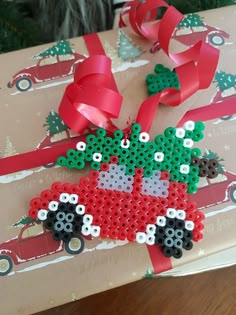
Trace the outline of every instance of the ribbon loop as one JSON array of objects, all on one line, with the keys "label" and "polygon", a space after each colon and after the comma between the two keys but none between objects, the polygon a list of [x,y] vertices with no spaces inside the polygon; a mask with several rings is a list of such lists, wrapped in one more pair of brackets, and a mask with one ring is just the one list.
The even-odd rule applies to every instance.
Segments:
[{"label": "ribbon loop", "polygon": [[[169,49],[171,38],[174,31],[184,16],[172,6],[170,6],[162,0],[147,0],[141,3],[139,0],[134,0],[124,7],[124,11],[121,15],[121,25],[125,26],[124,17],[127,14],[129,18],[129,23],[134,32],[143,37],[150,40],[155,40],[169,57],[176,65],[175,71],[177,72],[180,85],[180,90],[169,88],[145,100],[141,105],[138,112],[136,120],[142,126],[142,130],[149,132],[159,104],[162,103],[168,106],[178,106],[200,89],[208,88],[211,83],[213,77],[218,63],[219,55],[219,50],[202,41],[197,42],[195,45],[180,53],[171,53]],[[168,8],[160,21],[155,21],[155,17],[152,13],[157,10],[161,7]],[[148,14],[152,23],[146,23]]]},{"label": "ribbon loop", "polygon": [[[160,46],[176,66],[175,70],[178,75],[180,86],[180,90],[169,88],[145,100],[140,106],[137,117],[137,123],[141,124],[143,130],[149,132],[155,115],[160,102],[168,106],[178,106],[200,89],[208,88],[211,82],[215,72],[219,57],[219,50],[202,41],[197,42],[195,45],[180,53],[171,53],[169,49],[171,38],[174,31],[184,16],[177,10],[173,6],[169,6],[164,0],[149,0],[143,1],[137,0],[133,0],[124,5],[120,18],[120,26],[126,26],[124,18],[128,16],[129,24],[135,33],[142,37],[156,42],[159,41]],[[97,55],[93,55],[78,65],[74,77],[74,83],[67,88],[59,108],[59,113],[67,125],[76,132],[81,133],[87,127],[90,122],[113,132],[116,128],[110,119],[118,117],[121,108],[122,98],[115,86],[111,70],[111,60],[105,56]],[[166,12],[160,21],[156,20],[157,10],[162,7],[166,8]]]},{"label": "ribbon loop", "polygon": [[111,61],[107,56],[97,55],[86,59],[78,65],[74,75],[74,83],[67,86],[59,107],[59,113],[67,125],[74,131],[81,134],[91,122],[97,126],[102,127],[113,132],[116,128],[110,120],[110,118],[117,118],[119,115],[122,102],[122,97],[114,88],[114,83],[111,68]]}]

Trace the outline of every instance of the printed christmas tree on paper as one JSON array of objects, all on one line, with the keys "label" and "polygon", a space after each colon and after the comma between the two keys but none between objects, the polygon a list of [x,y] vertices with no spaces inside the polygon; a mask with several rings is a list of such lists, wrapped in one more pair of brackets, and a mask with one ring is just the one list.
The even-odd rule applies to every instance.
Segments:
[{"label": "printed christmas tree on paper", "polygon": [[188,14],[178,25],[178,28],[185,27],[193,27],[204,26],[204,23],[201,17],[197,14],[191,13],[192,14]]},{"label": "printed christmas tree on paper", "polygon": [[24,216],[18,221],[14,224],[11,226],[16,227],[21,227],[27,224],[35,223],[36,221],[36,223],[40,221],[36,220],[35,220],[26,215]]},{"label": "printed christmas tree on paper", "polygon": [[53,56],[63,55],[68,54],[72,54],[73,52],[73,51],[71,47],[69,42],[65,40],[63,40],[59,42],[47,49],[38,54],[39,55],[34,56],[34,58],[39,58]]},{"label": "printed christmas tree on paper", "polygon": [[121,64],[122,66],[122,61],[119,57],[116,50],[107,42],[106,41],[104,45],[104,49],[105,51],[107,56],[111,59],[112,63],[112,68],[116,68],[120,66]]},{"label": "printed christmas tree on paper", "polygon": [[219,173],[223,173],[224,169],[224,165],[220,163],[221,162],[225,160],[221,158],[220,158],[217,153],[214,152],[209,149],[210,150],[206,149],[205,153],[203,154],[203,158],[210,159],[214,159],[219,162],[219,166],[218,164],[217,170]]},{"label": "printed christmas tree on paper", "polygon": [[128,60],[129,59],[133,60],[134,59],[137,57],[138,57],[144,53],[140,48],[136,46],[128,36],[121,30],[119,30],[118,49],[118,56],[124,61]]},{"label": "printed christmas tree on paper", "polygon": [[13,146],[12,142],[11,142],[9,137],[6,137],[6,141],[5,150],[3,156],[6,157],[7,157],[17,154],[17,153],[14,147]]},{"label": "printed christmas tree on paper", "polygon": [[222,91],[236,86],[236,75],[225,73],[227,72],[221,71],[217,71],[215,75],[215,77],[213,82],[215,82],[217,83],[217,87]]},{"label": "printed christmas tree on paper", "polygon": [[49,127],[48,128],[47,130],[49,131],[50,135],[54,135],[62,132],[68,130],[68,128],[63,121],[59,115],[59,114],[53,111],[50,111],[49,115],[46,118],[46,124],[42,125],[45,126]]},{"label": "printed christmas tree on paper", "polygon": [[156,276],[154,272],[154,271],[149,268],[148,268],[145,273],[144,278],[151,278]]}]

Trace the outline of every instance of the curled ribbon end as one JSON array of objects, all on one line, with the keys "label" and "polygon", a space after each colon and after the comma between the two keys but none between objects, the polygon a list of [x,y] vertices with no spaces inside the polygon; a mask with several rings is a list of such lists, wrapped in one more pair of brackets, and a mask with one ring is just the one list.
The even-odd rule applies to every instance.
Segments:
[{"label": "curled ribbon end", "polygon": [[74,77],[74,82],[67,86],[59,107],[59,114],[67,126],[75,132],[81,134],[88,126],[90,122],[97,126],[102,127],[113,132],[116,129],[110,118],[118,118],[122,102],[122,96],[118,93],[111,70],[111,61],[108,57],[100,55],[93,55],[80,63],[75,72]]}]

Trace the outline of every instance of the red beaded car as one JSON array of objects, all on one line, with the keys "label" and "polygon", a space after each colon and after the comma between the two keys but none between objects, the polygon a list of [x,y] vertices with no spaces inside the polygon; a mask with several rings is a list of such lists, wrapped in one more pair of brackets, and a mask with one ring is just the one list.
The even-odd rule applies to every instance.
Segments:
[{"label": "red beaded car", "polygon": [[[196,209],[196,204],[188,199],[187,184],[174,182],[169,180],[170,176],[169,172],[157,172],[149,179],[142,177],[143,172],[142,168],[137,168],[134,177],[125,175],[125,167],[110,163],[102,163],[101,167],[102,171],[90,171],[90,177],[82,177],[78,184],[54,183],[50,190],[46,190],[41,193],[41,197],[32,199],[29,217],[42,220],[46,229],[53,230],[52,234],[54,240],[69,242],[73,235],[77,235],[107,238],[133,241],[154,245],[164,246],[165,254],[178,258],[182,256],[181,248],[192,249],[192,240],[199,241],[202,237],[203,223],[204,215]],[[171,251],[169,246],[164,245],[177,245],[175,252]],[[156,190],[149,191],[154,181]],[[107,186],[112,186],[108,190]]]},{"label": "red beaded car", "polygon": [[[83,169],[88,161],[92,169],[88,176],[82,176],[76,184],[54,182],[50,188],[41,192],[40,196],[31,200],[28,215],[30,219],[43,224],[43,231],[38,235],[22,240],[23,229],[17,240],[13,240],[0,245],[0,274],[5,275],[11,270],[12,262],[16,264],[63,250],[63,245],[68,253],[77,254],[83,251],[84,245],[84,238],[89,239],[97,237],[124,240],[150,246],[159,246],[164,256],[169,257],[180,258],[183,254],[182,249],[191,250],[194,241],[202,240],[202,234],[204,214],[198,210],[195,201],[190,201],[190,194],[196,193],[200,175],[212,179],[217,177],[219,163],[213,159],[200,158],[201,152],[199,148],[192,148],[193,143],[202,139],[203,122],[188,122],[184,123],[184,128],[178,128],[168,127],[162,135],[156,136],[154,142],[149,141],[149,135],[145,132],[141,132],[141,126],[133,123],[128,139],[120,129],[115,131],[112,138],[104,129],[98,128],[95,134],[86,135],[86,142],[80,141],[76,144],[76,149],[69,149],[66,153],[66,157],[62,156],[57,159],[57,164],[71,168]],[[16,244],[24,246],[21,252]]]},{"label": "red beaded car", "polygon": [[86,137],[86,142],[81,141],[76,144],[76,149],[71,149],[66,152],[67,157],[59,157],[57,163],[61,166],[65,166],[69,168],[83,169],[87,161],[91,166],[90,175],[80,178],[79,183],[72,184],[55,182],[48,190],[41,192],[40,197],[31,200],[28,214],[30,218],[42,221],[46,229],[51,231],[53,240],[68,242],[75,236],[108,238],[122,240],[135,241],[141,244],[161,246],[164,256],[178,258],[182,257],[182,249],[189,250],[193,247],[192,241],[199,241],[202,237],[203,221],[204,215],[197,208],[195,202],[189,200],[189,194],[196,193],[199,176],[208,176],[212,178],[217,176],[217,162],[213,160],[199,159],[200,149],[192,148],[193,142],[202,140],[203,136],[204,123],[190,121],[185,123],[184,128],[167,127],[163,135],[157,135],[154,142],[149,141],[149,135],[145,132],[141,132],[140,124],[133,124],[130,131],[129,138],[126,138],[123,131],[117,129],[111,138],[103,128],[97,128],[96,135],[91,134]]}]

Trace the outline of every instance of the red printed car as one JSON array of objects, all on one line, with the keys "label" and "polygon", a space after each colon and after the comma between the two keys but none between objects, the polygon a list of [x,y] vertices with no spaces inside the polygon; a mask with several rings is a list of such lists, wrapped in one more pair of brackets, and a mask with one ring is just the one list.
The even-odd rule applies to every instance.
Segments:
[{"label": "red printed car", "polygon": [[196,195],[191,196],[191,199],[195,201],[200,209],[206,208],[212,206],[226,202],[230,200],[236,204],[236,175],[225,171],[224,173],[220,174],[214,179],[206,178],[201,178],[201,179],[198,185],[199,189]]},{"label": "red printed car", "polygon": [[42,224],[26,224],[21,230],[17,237],[5,242],[0,245],[0,276],[4,276],[10,273],[13,268],[13,265],[17,265],[25,262],[37,259],[63,251],[64,249],[70,254],[79,254],[83,249],[84,245],[84,241],[79,235],[71,239],[69,243],[57,242],[53,241],[51,236],[51,232],[45,229]]},{"label": "red printed car", "polygon": [[[226,100],[232,99],[236,99],[236,87],[232,87],[228,89],[223,91],[219,90],[217,92],[213,98],[211,102],[214,103],[221,103],[225,101]],[[227,120],[231,119],[234,115],[229,115],[221,117],[222,120]],[[221,104],[219,104],[219,106],[224,106]]]},{"label": "red printed car", "polygon": [[214,46],[222,46],[227,38],[229,38],[229,34],[212,26],[205,25],[200,27],[177,28],[173,34],[173,38],[185,45],[190,46],[194,45],[194,44],[200,40],[202,40]]},{"label": "red printed car", "polygon": [[[219,103],[219,106],[223,106],[223,103],[226,100],[232,99],[236,99],[236,87],[232,87],[224,91],[218,90],[214,97],[213,98],[211,102],[214,103]],[[228,116],[223,116],[219,118],[222,120],[228,120],[232,118],[233,118],[234,115],[226,115]],[[222,104],[220,104],[221,102]]]},{"label": "red printed car", "polygon": [[38,62],[34,65],[26,68],[20,71],[14,75],[12,81],[8,83],[8,87],[16,86],[17,89],[22,92],[29,90],[33,86],[31,85],[41,83],[43,82],[60,78],[72,75],[78,63],[84,60],[85,56],[74,52],[74,53],[67,54],[55,56],[45,57],[40,58]]},{"label": "red printed car", "polygon": [[[176,28],[173,34],[172,38],[187,46],[191,46],[195,44],[200,40],[201,40],[214,46],[221,46],[225,43],[225,39],[229,38],[229,34],[223,31],[216,28],[210,26],[204,25],[205,26],[197,27],[192,27]],[[153,46],[149,52],[154,53],[160,50],[160,46],[159,42],[156,42]]]},{"label": "red printed car", "polygon": [[212,101],[212,103],[218,103],[222,102],[227,99],[227,100],[229,99],[233,99],[235,98],[236,100],[236,87],[232,87],[228,89],[223,91],[219,90],[217,92]]}]

